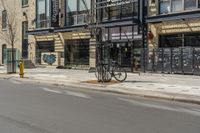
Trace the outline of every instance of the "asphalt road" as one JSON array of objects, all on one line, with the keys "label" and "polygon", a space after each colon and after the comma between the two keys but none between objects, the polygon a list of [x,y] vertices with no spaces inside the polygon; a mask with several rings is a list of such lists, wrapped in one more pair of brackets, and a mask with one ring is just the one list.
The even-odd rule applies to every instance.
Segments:
[{"label": "asphalt road", "polygon": [[170,101],[160,101],[160,100],[126,96],[114,94],[103,93],[85,90],[81,90],[78,88],[74,88],[58,86],[49,86],[44,84],[19,82],[12,79],[0,79],[0,133],[200,133],[200,106],[191,104],[181,103]]}]

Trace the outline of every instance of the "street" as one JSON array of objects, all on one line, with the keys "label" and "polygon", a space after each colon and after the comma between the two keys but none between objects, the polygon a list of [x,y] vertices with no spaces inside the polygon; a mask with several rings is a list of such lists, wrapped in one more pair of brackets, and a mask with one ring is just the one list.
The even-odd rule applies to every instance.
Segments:
[{"label": "street", "polygon": [[20,82],[11,78],[9,79],[0,79],[0,132],[3,133],[200,133],[200,105],[182,103],[171,101],[167,101],[156,99],[152,99],[130,96],[85,90],[78,88],[40,84],[36,82]]}]

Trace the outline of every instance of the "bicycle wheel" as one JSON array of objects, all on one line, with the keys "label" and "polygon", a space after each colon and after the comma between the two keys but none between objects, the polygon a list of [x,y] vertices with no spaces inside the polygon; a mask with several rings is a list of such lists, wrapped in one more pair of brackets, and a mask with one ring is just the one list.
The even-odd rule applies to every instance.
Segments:
[{"label": "bicycle wheel", "polygon": [[115,66],[117,67],[114,67],[113,71],[113,75],[116,80],[120,82],[121,82],[125,81],[127,77],[127,73],[125,69],[124,69],[119,66]]},{"label": "bicycle wheel", "polygon": [[100,70],[100,66],[97,66],[95,70],[95,77],[98,78]]}]

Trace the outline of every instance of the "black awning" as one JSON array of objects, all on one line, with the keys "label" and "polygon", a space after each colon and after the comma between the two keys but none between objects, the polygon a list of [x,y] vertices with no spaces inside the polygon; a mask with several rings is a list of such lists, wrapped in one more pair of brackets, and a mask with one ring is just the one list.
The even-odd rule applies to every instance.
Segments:
[{"label": "black awning", "polygon": [[67,26],[59,28],[57,28],[53,31],[56,32],[68,32],[79,31],[84,29],[88,26],[86,25],[76,25],[74,26]]},{"label": "black awning", "polygon": [[148,17],[146,18],[146,22],[149,23],[156,23],[166,21],[178,20],[182,20],[196,18],[200,18],[200,10],[194,10],[196,11],[191,11],[185,12],[175,13],[160,15]]},{"label": "black awning", "polygon": [[27,35],[41,35],[50,33],[54,32],[54,29],[53,28],[49,28],[47,29],[37,29],[26,32],[29,34]]},{"label": "black awning", "polygon": [[133,18],[132,17],[123,19],[117,20],[110,20],[102,22],[99,24],[98,25],[99,28],[104,27],[111,27],[124,26],[128,26],[138,24],[140,24],[140,20],[139,22],[138,18]]}]

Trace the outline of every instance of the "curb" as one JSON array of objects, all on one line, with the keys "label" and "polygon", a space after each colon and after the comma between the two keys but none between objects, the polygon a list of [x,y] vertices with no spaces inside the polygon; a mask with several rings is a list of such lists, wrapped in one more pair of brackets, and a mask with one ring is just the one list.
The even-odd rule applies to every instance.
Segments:
[{"label": "curb", "polygon": [[26,81],[42,83],[47,84],[58,86],[65,86],[77,88],[96,91],[109,93],[127,95],[132,96],[136,96],[150,98],[161,99],[165,100],[181,102],[188,103],[196,104],[200,105],[200,96],[196,96],[192,95],[168,93],[167,92],[151,91],[134,89],[132,88],[114,87],[107,85],[97,84],[93,84],[77,82],[68,82],[62,83],[64,82],[59,83],[52,80],[51,82],[50,80],[46,81],[32,78],[33,79],[18,79],[14,76],[10,78],[13,78],[18,81],[22,81],[22,80]]}]

